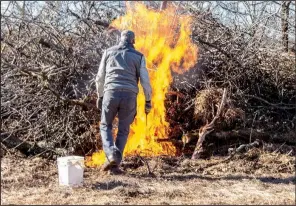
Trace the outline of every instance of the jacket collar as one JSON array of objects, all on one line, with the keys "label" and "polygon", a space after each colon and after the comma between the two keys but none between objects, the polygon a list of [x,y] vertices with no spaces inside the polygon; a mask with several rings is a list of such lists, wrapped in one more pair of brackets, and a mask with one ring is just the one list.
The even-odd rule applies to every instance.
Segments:
[{"label": "jacket collar", "polygon": [[122,42],[120,42],[119,45],[119,47],[123,49],[128,48],[133,48],[134,49],[135,48],[133,44],[126,41]]}]

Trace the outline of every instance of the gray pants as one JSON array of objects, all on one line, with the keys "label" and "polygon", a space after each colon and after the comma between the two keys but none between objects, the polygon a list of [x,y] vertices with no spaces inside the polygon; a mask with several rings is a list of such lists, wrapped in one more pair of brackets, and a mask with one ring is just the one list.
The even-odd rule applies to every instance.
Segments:
[{"label": "gray pants", "polygon": [[[104,93],[103,99],[100,128],[103,146],[103,149],[105,153],[108,161],[115,160],[119,165],[122,159],[122,156],[127,140],[129,134],[130,126],[134,119],[136,114],[137,104],[137,94],[133,92],[124,90],[109,90]],[[114,119],[118,113],[118,117],[119,123],[117,136],[115,142],[113,141],[112,130],[112,123]]]}]

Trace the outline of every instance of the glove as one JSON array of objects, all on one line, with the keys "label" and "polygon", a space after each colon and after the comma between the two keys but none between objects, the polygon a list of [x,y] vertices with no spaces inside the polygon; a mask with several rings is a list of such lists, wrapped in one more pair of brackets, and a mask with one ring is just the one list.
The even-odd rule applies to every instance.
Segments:
[{"label": "glove", "polygon": [[146,101],[145,106],[145,113],[148,114],[151,110],[152,106],[151,105],[151,101]]},{"label": "glove", "polygon": [[97,98],[97,100],[96,105],[99,110],[103,109],[102,108],[102,105],[103,97],[101,97]]}]

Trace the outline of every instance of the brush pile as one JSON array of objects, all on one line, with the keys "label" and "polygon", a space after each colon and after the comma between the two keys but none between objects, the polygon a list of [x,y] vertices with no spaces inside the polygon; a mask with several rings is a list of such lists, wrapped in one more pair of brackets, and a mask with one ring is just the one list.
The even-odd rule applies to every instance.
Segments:
[{"label": "brush pile", "polygon": [[[228,88],[228,93],[226,103],[214,129],[213,133],[209,134],[207,145],[219,145],[220,149],[215,147],[216,152],[226,151],[223,144],[238,146],[243,143],[250,142],[250,138],[257,138],[269,142],[285,142],[291,145],[296,144],[296,135],[295,131],[296,121],[296,86],[295,53],[286,53],[281,50],[278,44],[274,43],[265,36],[250,36],[239,30],[232,30],[222,24],[209,13],[196,13],[193,34],[193,38],[199,49],[199,61],[194,68],[182,76],[176,75],[172,90],[181,93],[175,99],[178,103],[177,115],[169,114],[169,117],[175,116],[179,117],[168,121],[177,128],[181,127],[183,131],[193,131],[191,135],[197,142],[198,136],[197,130],[212,121],[216,113],[222,97],[223,88]],[[290,139],[281,140],[279,136],[290,132]],[[229,139],[225,142],[221,142],[222,139]],[[221,131],[228,132],[221,135]],[[178,129],[172,129],[173,133]]]},{"label": "brush pile", "polygon": [[[6,152],[12,148],[17,148],[27,155],[41,154],[47,157],[58,154],[72,154],[87,155],[97,150],[100,144],[98,127],[99,117],[98,112],[95,106],[96,99],[94,79],[104,49],[114,44],[118,39],[117,32],[106,32],[110,21],[122,12],[111,8],[105,12],[100,12],[100,5],[93,2],[86,2],[81,9],[72,10],[68,3],[45,2],[43,9],[48,12],[43,12],[38,15],[31,13],[22,14],[21,10],[15,10],[8,14],[1,14],[1,146]],[[219,132],[229,132],[240,129],[251,129],[251,133],[246,133],[243,138],[236,138],[235,144],[240,144],[251,135],[256,135],[257,131],[273,134],[279,134],[295,131],[296,123],[296,83],[295,56],[283,52],[265,36],[248,36],[242,31],[230,29],[212,17],[211,13],[193,13],[194,19],[192,38],[199,48],[199,60],[194,68],[182,75],[174,74],[174,80],[166,102],[167,115],[171,128],[170,139],[181,139],[184,134],[197,130],[214,118],[222,98],[223,88],[228,88],[228,93],[226,103],[211,137],[215,137],[214,144],[218,141]],[[295,136],[291,135],[287,140],[288,144],[295,142]],[[269,135],[266,141],[279,140],[276,136]],[[27,2],[33,6],[34,2]],[[215,152],[220,152],[218,147]]]}]

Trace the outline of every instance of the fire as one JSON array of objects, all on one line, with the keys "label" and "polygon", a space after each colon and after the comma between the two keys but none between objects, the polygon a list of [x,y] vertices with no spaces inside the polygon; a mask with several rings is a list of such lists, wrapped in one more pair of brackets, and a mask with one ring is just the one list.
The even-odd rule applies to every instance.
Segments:
[{"label": "fire", "polygon": [[[128,7],[126,15],[117,19],[112,22],[112,26],[120,30],[128,29],[134,31],[136,36],[135,48],[145,55],[152,88],[152,109],[147,118],[147,123],[144,110],[145,104],[145,98],[141,86],[139,85],[140,91],[137,98],[137,115],[131,127],[128,139],[124,152],[124,156],[130,156],[138,154],[144,156],[172,155],[176,155],[177,150],[171,142],[157,142],[157,139],[166,138],[168,133],[169,125],[165,118],[166,111],[164,103],[166,94],[172,80],[171,70],[177,73],[182,73],[187,70],[195,64],[197,60],[197,55],[198,49],[191,41],[190,37],[191,29],[191,17],[186,15],[177,15],[174,7],[168,7],[166,10],[158,11],[147,9],[145,5],[139,3],[135,3],[134,8]],[[88,157],[86,164],[88,166],[98,166],[104,163],[105,156],[102,150],[93,154],[92,157]]]}]

